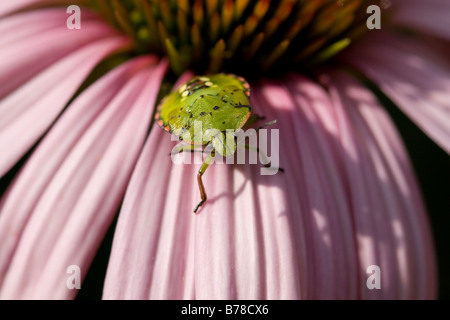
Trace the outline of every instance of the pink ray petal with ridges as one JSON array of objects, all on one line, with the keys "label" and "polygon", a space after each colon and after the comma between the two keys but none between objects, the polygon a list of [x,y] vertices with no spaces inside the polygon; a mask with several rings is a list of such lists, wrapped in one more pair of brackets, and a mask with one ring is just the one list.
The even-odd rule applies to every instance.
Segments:
[{"label": "pink ray petal with ridges", "polygon": [[[348,210],[344,201],[343,188],[336,166],[337,162],[328,143],[329,138],[324,126],[320,125],[320,121],[332,121],[333,117],[333,108],[325,92],[310,81],[301,77],[294,77],[285,82],[289,90],[284,89],[282,84],[267,86],[266,90],[261,90],[264,94],[260,101],[265,101],[269,105],[264,114],[270,114],[270,110],[281,110],[280,114],[274,113],[270,118],[278,118],[282,126],[280,149],[280,156],[291,161],[286,170],[293,173],[286,176],[289,183],[284,189],[288,194],[287,198],[292,217],[293,234],[297,237],[298,255],[305,257],[300,260],[307,276],[300,281],[304,298],[325,298],[347,296],[352,290],[352,277],[348,276],[354,268],[354,260],[351,249],[354,245],[351,236],[351,223],[348,219]],[[327,259],[339,259],[339,257],[349,257],[340,264],[326,263]],[[322,120],[316,115],[314,110],[322,108],[326,109]],[[341,277],[333,277],[334,272],[339,273],[342,269]],[[339,216],[340,220],[333,221]],[[258,89],[254,89],[258,95]],[[323,268],[314,267],[319,265]]]},{"label": "pink ray petal with ridges", "polygon": [[[143,144],[159,88],[166,65],[165,61],[157,68],[145,69],[146,60],[129,63],[125,70],[115,72],[114,77],[106,80],[104,84],[113,84],[121,78],[130,78],[128,82],[111,101],[99,99],[98,112],[92,120],[86,119],[88,127],[78,139],[75,135],[75,145],[69,150],[66,143],[60,153],[67,153],[63,161],[57,161],[48,170],[53,173],[51,179],[41,178],[45,189],[38,198],[31,199],[30,207],[32,214],[28,220],[12,257],[1,291],[1,296],[11,298],[72,298],[76,292],[66,287],[66,268],[70,265],[80,265],[84,277],[91,260],[119,205],[133,167]],[[73,110],[74,114],[80,112],[72,107],[83,108],[91,109],[98,89],[103,87],[106,95],[111,97],[113,87],[103,86],[100,79],[98,85],[80,96],[58,122],[35,152],[37,160],[43,156],[39,152],[40,148],[47,149],[45,142],[54,143],[52,132],[59,137],[76,124],[78,119],[68,113]],[[14,200],[10,195],[11,206],[18,205],[18,199]],[[32,243],[40,243],[33,248]],[[133,76],[140,69],[144,70]],[[80,98],[80,106],[76,104]],[[27,268],[33,264],[32,270]],[[89,98],[83,98],[86,93]],[[107,106],[101,111],[106,102]]]},{"label": "pink ray petal with ridges", "polygon": [[37,5],[35,6],[56,5],[65,5],[67,7],[73,4],[71,1],[65,0],[5,0],[0,3],[0,17],[10,14],[16,11],[21,10],[30,6]]},{"label": "pink ray petal with ridges", "polygon": [[1,125],[0,130],[0,149],[9,151],[0,159],[0,175],[2,175],[12,167],[40,137],[55,119],[92,69],[100,60],[113,51],[127,44],[128,40],[116,37],[97,41],[80,49],[47,69],[0,102]]},{"label": "pink ray petal with ridges", "polygon": [[[4,274],[9,265],[12,255],[30,215],[52,177],[89,126],[121,88],[125,80],[134,75],[140,69],[132,70],[137,62],[125,66],[110,74],[79,97],[69,110],[60,119],[72,123],[70,130],[64,125],[56,125],[52,130],[52,134],[46,137],[43,144],[41,144],[14,181],[3,198],[0,207],[2,214],[0,214],[0,234],[7,235],[2,240],[2,245],[0,253],[0,274]],[[15,230],[9,233],[5,230]],[[59,138],[64,135],[64,139]],[[48,157],[49,153],[53,156]]]},{"label": "pink ray petal with ridges", "polygon": [[[372,264],[380,265],[382,272],[382,291],[367,290],[365,283],[361,283],[361,298],[372,298],[429,299],[436,297],[436,272],[434,262],[434,253],[430,231],[424,207],[413,171],[405,149],[389,117],[376,100],[364,87],[346,75],[334,73],[331,79],[331,92],[339,117],[344,152],[352,156],[345,159],[345,169],[349,177],[355,183],[350,184],[350,199],[354,213],[362,274],[366,274],[364,266]],[[385,245],[377,241],[388,241]],[[365,143],[360,143],[358,139],[363,139]]]},{"label": "pink ray petal with ridges", "polygon": [[[157,299],[172,298],[180,298],[190,299],[194,298],[193,277],[194,270],[188,266],[193,265],[195,259],[193,250],[192,211],[194,205],[191,203],[190,186],[183,184],[196,169],[186,170],[189,166],[179,165],[174,167],[168,154],[171,150],[170,137],[162,130],[154,125],[146,143],[129,184],[119,217],[114,239],[113,246],[104,287],[103,298],[108,299],[146,299],[150,296]],[[161,267],[160,280],[154,274],[161,260],[160,256],[166,257],[164,263]],[[171,238],[178,239],[177,246],[180,254],[175,255],[176,249],[171,250]],[[154,286],[152,281],[161,281],[167,284],[159,287]],[[179,82],[190,79],[191,74],[185,74]],[[173,265],[167,264],[173,257]],[[130,246],[135,249],[129,251]]]},{"label": "pink ray petal with ridges", "polygon": [[367,41],[362,42],[354,46],[342,56],[344,60],[360,69],[376,83],[389,98],[393,100],[402,111],[445,150],[450,153],[450,94],[448,89],[450,85],[450,70],[447,64],[434,52],[423,46],[421,42],[409,38],[382,33],[368,37]]},{"label": "pink ray petal with ridges", "polygon": [[76,34],[78,33],[84,34],[86,30],[80,31],[86,27],[85,22],[90,22],[94,20],[101,22],[103,22],[102,18],[98,15],[87,9],[83,9],[82,19],[83,23],[81,30],[68,30],[66,25],[68,16],[65,10],[60,8],[49,8],[38,10],[26,11],[22,13],[2,18],[0,21],[0,33],[2,36],[0,39],[0,45],[5,46],[12,43],[20,41],[26,38],[29,40],[43,32],[53,29],[66,29],[68,36],[80,36]]},{"label": "pink ray petal with ridges", "polygon": [[[0,67],[2,71],[0,75],[0,81],[3,85],[0,88],[0,98],[4,97],[34,76],[46,68],[54,64],[63,57],[94,41],[117,35],[117,33],[102,21],[98,19],[89,18],[93,14],[86,14],[82,30],[68,30],[60,17],[64,13],[59,9],[48,9],[50,10],[19,14],[0,22],[0,29],[6,25],[3,31],[6,35],[11,34],[11,39],[6,43],[2,43],[9,38],[2,36],[1,44],[2,48],[0,52]],[[8,21],[14,19],[18,21],[16,24],[11,25]],[[24,19],[31,19],[30,24],[23,23]],[[16,25],[21,21],[23,25]]]}]

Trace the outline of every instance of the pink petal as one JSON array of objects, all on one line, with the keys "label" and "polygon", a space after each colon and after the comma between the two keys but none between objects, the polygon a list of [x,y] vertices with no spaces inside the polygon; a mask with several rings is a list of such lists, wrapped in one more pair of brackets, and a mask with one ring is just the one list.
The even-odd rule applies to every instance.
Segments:
[{"label": "pink petal", "polygon": [[66,282],[69,275],[65,272],[70,265],[80,266],[83,277],[116,211],[145,138],[162,77],[167,65],[164,61],[156,68],[154,59],[140,58],[125,64],[98,81],[73,102],[35,151],[13,184],[2,204],[0,218],[0,232],[2,245],[0,298],[22,298],[57,299],[74,297],[76,291],[67,289]]},{"label": "pink petal", "polygon": [[[13,183],[13,187],[8,190],[1,207],[3,212],[10,212],[0,216],[0,226],[2,230],[11,226],[15,226],[13,233],[2,241],[1,262],[1,274],[5,273],[16,245],[32,211],[53,176],[77,142],[101,111],[105,109],[107,105],[122,87],[128,73],[133,76],[137,70],[133,71],[134,63],[124,67],[107,76],[103,81],[98,83],[79,97],[69,110],[62,117],[58,125],[53,128],[50,135],[46,137],[19,175]],[[74,124],[68,127],[61,124],[63,120]],[[64,139],[59,138],[64,134]],[[3,236],[7,232],[1,232]],[[53,155],[48,158],[48,154]],[[81,107],[76,108],[79,104]]]},{"label": "pink petal", "polygon": [[424,31],[443,38],[443,39],[450,40],[450,21],[448,18],[448,14],[450,11],[450,3],[446,0],[398,0],[394,2],[396,9],[392,17],[394,22],[404,26],[409,26],[414,28],[419,31]]},{"label": "pink petal", "polygon": [[0,5],[0,16],[2,16],[15,11],[16,10],[20,9],[26,6],[40,1],[38,0],[18,0],[14,1],[3,1]]},{"label": "pink petal", "polygon": [[[104,289],[104,298],[111,299],[328,299],[427,297],[434,295],[433,255],[426,252],[431,246],[420,197],[409,199],[418,192],[412,175],[402,148],[392,156],[385,143],[401,146],[391,123],[377,113],[375,125],[354,118],[352,107],[344,108],[337,99],[339,110],[335,109],[336,95],[331,99],[323,89],[304,78],[293,76],[284,83],[266,82],[254,86],[252,100],[255,112],[279,121],[281,165],[287,173],[273,176],[260,176],[258,165],[212,165],[203,177],[209,199],[197,216],[191,212],[200,199],[195,176],[200,165],[172,164],[168,155],[171,149],[168,135],[158,128],[153,128],[129,185],[119,217]],[[366,267],[377,262],[383,267],[385,291],[368,292]],[[365,162],[350,165],[352,158],[342,146],[341,137],[358,149]],[[341,123],[358,126],[355,135],[343,135]],[[383,125],[389,134],[384,136],[379,132],[369,134],[377,126]],[[360,97],[347,98],[354,106],[365,105]],[[384,184],[392,180],[391,194],[383,192]],[[372,96],[370,107],[383,112]],[[381,146],[369,150],[365,149],[365,142]],[[393,178],[379,174],[382,170],[395,173]],[[369,178],[364,179],[353,171],[363,171]],[[357,192],[362,188],[368,193],[365,198]],[[370,121],[364,113],[358,117]],[[405,181],[413,184],[410,191]],[[404,211],[395,215],[398,208]],[[410,267],[406,262],[416,263]]]},{"label": "pink petal", "polygon": [[[371,94],[354,80],[344,74],[334,73],[331,79],[331,92],[338,117],[343,152],[348,155],[344,158],[344,169],[350,181],[349,188],[356,233],[358,242],[359,262],[362,267],[373,264],[381,266],[382,278],[381,290],[367,290],[365,283],[361,283],[361,298],[378,298],[427,299],[434,298],[436,293],[436,271],[434,249],[424,206],[407,153],[389,117]],[[361,267],[361,277],[365,272],[365,268]]]},{"label": "pink petal", "polygon": [[[73,36],[78,36],[82,35],[86,36],[90,32],[85,32],[81,30],[69,30],[66,26],[68,16],[65,9],[58,7],[60,8],[51,8],[27,11],[2,18],[0,22],[0,34],[2,35],[0,39],[0,44],[4,45],[16,42],[29,37],[28,41],[33,39],[31,37],[38,35],[43,32],[53,29],[66,30],[68,35]],[[90,9],[83,8],[82,15],[82,21],[91,23],[93,19],[102,22],[101,17],[89,10]],[[39,47],[35,47],[35,49],[40,49]],[[85,26],[83,23],[83,29]],[[6,47],[2,49],[7,49]]]},{"label": "pink petal", "polygon": [[0,102],[0,149],[9,151],[0,158],[0,176],[10,169],[40,137],[55,119],[95,65],[108,54],[126,44],[127,40],[115,37],[98,41],[79,49],[67,57],[59,61],[38,75]]},{"label": "pink petal", "polygon": [[[146,299],[150,294],[154,297],[194,298],[193,283],[186,283],[180,280],[192,278],[194,270],[190,267],[193,256],[189,249],[193,239],[191,230],[193,226],[192,213],[190,208],[193,200],[191,195],[180,190],[182,183],[189,183],[184,180],[194,173],[195,167],[181,165],[173,167],[168,154],[171,150],[170,137],[162,130],[155,126],[151,131],[135,169],[126,193],[116,229],[114,242],[104,287],[104,298],[111,299]],[[168,193],[169,185],[172,189],[177,188],[180,193]],[[169,284],[158,286],[151,286],[152,281]],[[182,79],[187,80],[192,75],[186,74]],[[156,251],[163,257],[156,259]],[[168,265],[173,259],[174,265]],[[182,172],[190,169],[191,172]]]},{"label": "pink petal", "polygon": [[268,104],[265,114],[274,109],[278,111],[268,118],[278,118],[285,136],[281,136],[280,155],[291,162],[285,165],[292,174],[286,174],[287,184],[284,188],[286,200],[293,220],[290,224],[295,229],[292,233],[296,239],[300,268],[304,270],[300,282],[304,298],[311,299],[338,299],[356,297],[357,278],[353,276],[356,271],[356,261],[353,249],[355,245],[352,235],[352,224],[348,205],[345,200],[345,188],[344,181],[340,175],[339,161],[335,154],[335,142],[332,138],[336,129],[334,109],[328,96],[320,87],[306,79],[299,77],[295,77],[286,81],[288,90],[277,84],[271,84],[262,89],[261,104]]},{"label": "pink petal", "polygon": [[389,98],[393,100],[401,110],[445,150],[450,153],[450,94],[448,88],[450,88],[450,69],[448,65],[441,57],[422,45],[422,43],[411,39],[382,33],[370,37],[365,41],[351,48],[342,58],[359,68],[377,84]]},{"label": "pink petal", "polygon": [[65,0],[5,0],[0,3],[0,17],[1,17],[19,10],[26,8],[30,6],[42,6],[52,4],[67,4],[67,6],[73,4],[69,1]]},{"label": "pink petal", "polygon": [[65,25],[65,11],[58,8],[22,13],[0,20],[0,44],[2,48],[0,55],[0,85],[0,98],[4,97],[34,76],[67,55],[88,44],[101,39],[114,36],[116,32],[91,12],[87,10],[83,10],[83,30],[68,30]]}]

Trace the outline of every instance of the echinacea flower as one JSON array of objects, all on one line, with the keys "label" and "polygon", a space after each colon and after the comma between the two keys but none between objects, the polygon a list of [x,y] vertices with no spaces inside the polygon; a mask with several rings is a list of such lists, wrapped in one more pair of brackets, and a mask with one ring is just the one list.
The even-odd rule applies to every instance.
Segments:
[{"label": "echinacea flower", "polygon": [[[437,285],[434,249],[427,214],[409,157],[396,127],[377,96],[366,85],[367,81],[376,86],[442,148],[450,153],[450,119],[449,108],[450,66],[447,59],[449,3],[439,0],[382,1],[382,30],[367,29],[367,7],[377,1],[246,1],[69,1],[19,0],[0,3],[0,173],[7,184],[0,203],[0,299],[65,299],[75,297],[78,291],[67,284],[73,266],[78,267],[83,279],[109,226],[119,211],[102,297],[108,299],[435,299]],[[245,76],[251,84],[251,104],[256,113],[278,121],[280,165],[286,173],[263,177],[257,165],[211,165],[203,179],[210,199],[197,216],[191,212],[200,199],[196,179],[198,165],[174,164],[168,155],[173,146],[168,135],[152,122],[157,103],[173,84],[181,84],[196,74],[223,72]],[[68,5],[81,6],[80,29],[68,29]],[[368,270],[375,265],[381,274],[377,288],[370,287]],[[429,46],[417,38],[430,34]]]}]

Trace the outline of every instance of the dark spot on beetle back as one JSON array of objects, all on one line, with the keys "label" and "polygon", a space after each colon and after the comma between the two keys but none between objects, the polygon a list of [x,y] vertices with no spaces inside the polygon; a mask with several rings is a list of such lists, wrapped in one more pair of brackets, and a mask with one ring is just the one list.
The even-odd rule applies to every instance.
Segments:
[{"label": "dark spot on beetle back", "polygon": [[201,112],[200,115],[201,117],[202,115],[202,117],[206,115],[206,113],[205,112]]},{"label": "dark spot on beetle back", "polygon": [[248,105],[243,105],[239,104],[239,105],[234,106],[234,108],[249,108],[247,109],[251,110],[251,107]]},{"label": "dark spot on beetle back", "polygon": [[216,106],[212,109],[217,110],[219,109],[219,106]]}]

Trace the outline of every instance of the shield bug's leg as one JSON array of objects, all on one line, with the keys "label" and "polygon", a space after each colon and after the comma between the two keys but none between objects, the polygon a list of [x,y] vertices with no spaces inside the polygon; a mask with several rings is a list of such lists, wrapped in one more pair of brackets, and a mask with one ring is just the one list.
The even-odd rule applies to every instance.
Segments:
[{"label": "shield bug's leg", "polygon": [[[277,123],[277,120],[272,120],[272,121],[265,123],[255,129],[255,131],[249,134],[251,135],[248,136],[252,136],[255,132],[256,133],[260,130],[266,127],[273,125]],[[244,127],[245,130],[246,128],[247,130],[249,121],[248,121]],[[260,117],[259,119],[264,119],[264,117]],[[252,118],[248,119],[251,120],[251,119]]]},{"label": "shield bug's leg", "polygon": [[184,152],[199,152],[203,153],[203,149],[200,150],[198,149],[203,147],[203,145],[195,145],[191,144],[189,145],[179,145],[175,146],[171,153],[168,155],[172,155]]},{"label": "shield bug's leg", "polygon": [[215,156],[215,151],[213,150],[210,155],[206,158],[199,170],[198,172],[197,179],[200,192],[201,196],[201,200],[194,210],[194,214],[195,212],[196,214],[199,207],[203,205],[207,199],[207,197],[204,186],[202,181],[202,177],[208,167],[212,161]]},{"label": "shield bug's leg", "polygon": [[265,123],[257,128],[256,127],[256,132],[260,131],[259,130],[272,125],[277,123],[277,122],[276,118],[275,120],[273,120],[269,122]]},{"label": "shield bug's leg", "polygon": [[[260,151],[259,147],[257,147],[251,146],[247,144],[245,144],[245,149],[249,150],[250,151],[254,151],[261,155],[262,156],[264,161],[262,161],[266,163],[263,165],[267,168],[271,168],[270,164],[265,153],[261,151]],[[271,169],[273,169],[280,170],[278,171],[284,172],[284,169],[280,167],[276,168],[277,167]]]},{"label": "shield bug's leg", "polygon": [[245,125],[245,128],[247,128],[253,124],[261,120],[263,120],[266,118],[263,116],[261,116],[257,114],[254,114],[250,116]]}]

